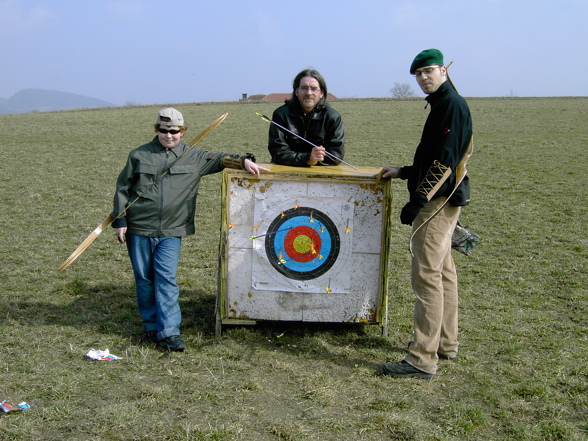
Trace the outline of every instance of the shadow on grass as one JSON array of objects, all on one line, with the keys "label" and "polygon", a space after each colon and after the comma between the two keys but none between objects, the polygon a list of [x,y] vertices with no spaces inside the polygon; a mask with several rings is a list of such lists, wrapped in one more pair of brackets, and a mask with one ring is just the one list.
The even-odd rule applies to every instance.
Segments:
[{"label": "shadow on grass", "polygon": [[[78,281],[74,281],[54,294],[55,302],[40,301],[33,299],[29,302],[6,302],[3,306],[5,310],[4,316],[29,326],[42,325],[70,326],[79,329],[88,329],[105,334],[113,334],[134,340],[143,336],[142,322],[137,307],[134,285],[114,284],[91,285]],[[186,290],[180,290],[180,302],[183,318],[182,328],[205,334],[214,334],[214,318],[215,296],[208,293]]]},{"label": "shadow on grass", "polygon": [[[347,368],[352,368],[360,366],[381,373],[382,360],[375,361],[367,360],[371,353],[386,352],[393,358],[401,359],[406,353],[406,346],[400,347],[394,345],[386,338],[380,335],[380,328],[375,325],[339,323],[259,321],[253,326],[228,326],[223,328],[223,338],[229,338],[244,344],[245,348],[241,356],[244,361],[252,365],[256,364],[254,354],[258,351],[273,350],[317,360],[323,360]],[[366,358],[359,358],[346,355],[347,353],[366,354]]]},{"label": "shadow on grass", "polygon": [[[271,321],[259,321],[253,326],[223,326],[223,334],[219,341],[232,340],[245,345],[240,357],[248,363],[255,364],[253,356],[258,350],[277,350],[319,360],[326,360],[344,367],[362,366],[381,373],[381,363],[344,355],[346,353],[387,353],[393,358],[401,358],[405,353],[405,347],[398,347],[381,335],[379,326],[362,324]],[[74,281],[54,294],[56,302],[36,301],[6,303],[4,316],[28,326],[43,325],[64,326],[128,338],[135,343],[139,343],[144,335],[141,320],[137,309],[134,285],[108,284],[91,285],[80,281]],[[182,334],[188,337],[195,334],[205,337],[201,344],[215,343],[215,309],[216,295],[207,292],[180,289],[180,304],[182,311]]]}]

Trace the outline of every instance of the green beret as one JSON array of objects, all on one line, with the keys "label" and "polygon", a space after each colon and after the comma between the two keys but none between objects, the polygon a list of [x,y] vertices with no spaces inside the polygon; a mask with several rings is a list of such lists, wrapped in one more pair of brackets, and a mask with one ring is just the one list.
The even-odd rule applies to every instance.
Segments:
[{"label": "green beret", "polygon": [[425,66],[436,65],[443,65],[443,54],[439,50],[435,49],[428,49],[424,50],[417,55],[413,61],[410,68],[410,74],[415,74],[415,70]]}]

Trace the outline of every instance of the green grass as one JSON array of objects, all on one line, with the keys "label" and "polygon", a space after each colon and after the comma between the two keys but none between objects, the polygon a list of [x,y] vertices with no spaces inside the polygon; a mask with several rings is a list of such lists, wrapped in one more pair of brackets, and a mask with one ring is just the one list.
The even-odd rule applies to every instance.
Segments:
[{"label": "green grass", "polygon": [[[252,327],[227,327],[219,341],[213,337],[220,210],[220,174],[205,178],[200,189],[197,234],[184,240],[179,274],[184,322],[182,329],[190,350],[182,354],[166,354],[140,342],[142,328],[135,304],[133,278],[125,248],[117,245],[113,231],[105,231],[75,263],[58,275],[57,268],[110,211],[115,180],[131,149],[149,140],[158,106],[0,116],[1,222],[0,256],[0,400],[27,401],[32,407],[24,412],[0,415],[0,440],[579,440],[588,439],[588,292],[588,216],[584,174],[588,163],[587,98],[469,99],[474,121],[475,149],[469,168],[473,186],[472,204],[463,210],[462,221],[482,238],[472,257],[455,256],[460,276],[460,355],[456,361],[443,361],[433,381],[391,379],[379,374],[382,362],[401,360],[411,336],[413,297],[409,282],[408,228],[398,223],[399,210],[407,198],[404,182],[394,181],[394,217],[389,274],[389,335],[384,339],[375,325],[260,323]],[[357,166],[403,165],[410,162],[428,112],[421,99],[395,100],[340,100],[333,104],[343,114],[348,132],[346,160]],[[178,105],[190,127],[188,140],[222,114],[229,111],[229,118],[200,144],[205,149],[255,153],[261,163],[270,160],[265,146],[268,127],[254,112],[270,114],[276,104],[211,103]],[[90,348],[107,349],[124,359],[116,362],[94,362],[83,357]]]}]

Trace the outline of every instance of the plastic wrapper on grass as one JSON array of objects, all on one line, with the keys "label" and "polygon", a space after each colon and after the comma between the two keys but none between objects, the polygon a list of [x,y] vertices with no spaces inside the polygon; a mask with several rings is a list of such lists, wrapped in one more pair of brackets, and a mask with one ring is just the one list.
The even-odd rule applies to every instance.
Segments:
[{"label": "plastic wrapper on grass", "polygon": [[30,407],[26,402],[22,402],[15,406],[11,405],[7,400],[5,400],[0,403],[0,407],[2,411],[2,412],[6,413],[18,411],[22,411],[29,408]]},{"label": "plastic wrapper on grass", "polygon": [[103,350],[99,350],[91,349],[86,355],[86,357],[91,359],[93,360],[112,361],[121,359],[121,358],[109,353],[108,349]]}]

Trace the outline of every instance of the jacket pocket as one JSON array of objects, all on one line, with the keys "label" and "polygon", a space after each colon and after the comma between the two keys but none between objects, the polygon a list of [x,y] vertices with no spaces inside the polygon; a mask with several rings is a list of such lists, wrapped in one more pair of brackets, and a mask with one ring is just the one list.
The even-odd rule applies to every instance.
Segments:
[{"label": "jacket pocket", "polygon": [[189,186],[194,180],[195,176],[196,166],[192,164],[187,164],[185,165],[176,165],[172,166],[169,170],[171,184],[170,184],[172,188],[185,188]]},{"label": "jacket pocket", "polygon": [[156,179],[157,167],[152,165],[143,164],[139,164],[136,170],[137,180],[135,186],[136,193],[140,195],[150,189]]}]

